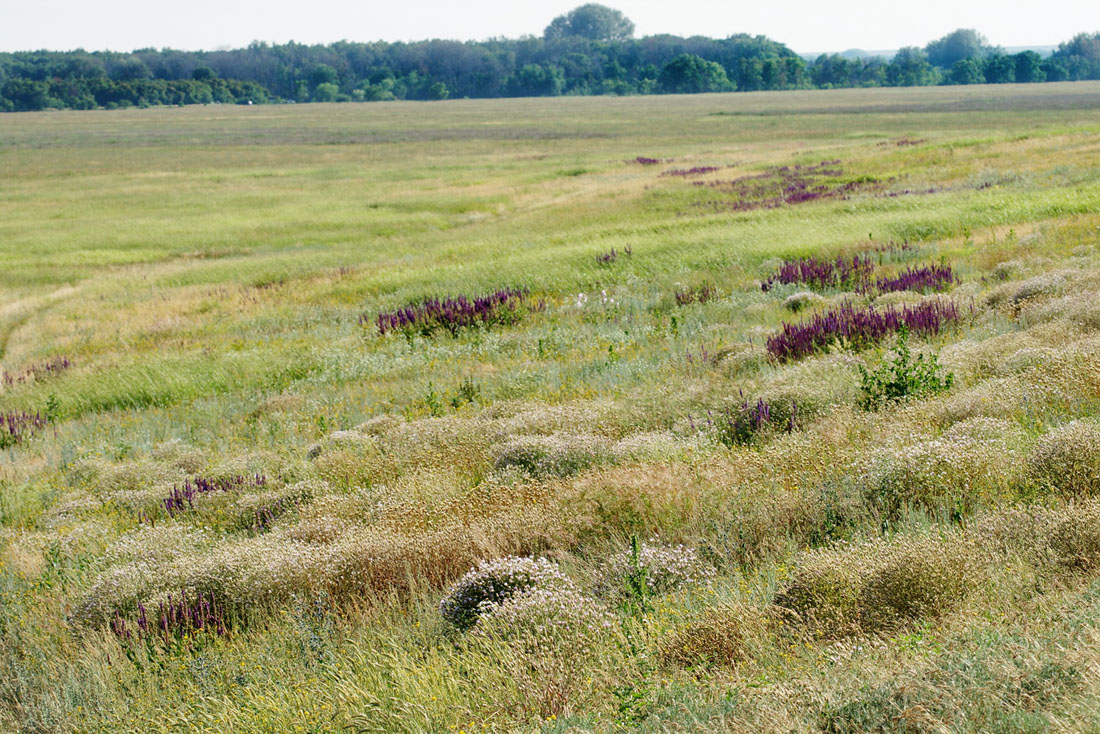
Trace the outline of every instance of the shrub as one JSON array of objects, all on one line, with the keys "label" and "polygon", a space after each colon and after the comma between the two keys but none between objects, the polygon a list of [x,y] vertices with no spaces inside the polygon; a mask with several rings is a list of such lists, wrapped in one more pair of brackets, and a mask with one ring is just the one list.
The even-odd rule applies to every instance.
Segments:
[{"label": "shrub", "polygon": [[1090,496],[1100,494],[1100,423],[1078,420],[1050,432],[1040,438],[1028,458],[1029,473],[1033,480],[1045,489],[1065,495]]},{"label": "shrub", "polygon": [[174,516],[188,509],[194,509],[194,501],[198,496],[216,493],[233,492],[240,492],[245,489],[262,488],[268,483],[265,476],[258,474],[250,477],[241,475],[222,477],[209,477],[197,476],[185,480],[183,484],[172,487],[167,498],[163,502],[164,507],[170,516]]},{"label": "shrub", "polygon": [[714,575],[714,569],[702,560],[694,549],[681,545],[668,545],[653,543],[642,543],[635,549],[628,549],[610,559],[601,571],[597,587],[601,594],[613,598],[629,600],[633,597],[661,594],[708,582]]},{"label": "shrub", "polygon": [[0,383],[7,387],[30,382],[39,382],[59,374],[72,366],[71,360],[64,356],[56,356],[45,361],[31,365],[18,372],[12,373],[3,373]]},{"label": "shrub", "polygon": [[858,309],[849,303],[824,313],[816,314],[808,321],[795,324],[783,323],[780,332],[767,339],[767,349],[772,358],[780,362],[786,362],[808,356],[836,345],[842,345],[855,349],[865,348],[906,327],[913,333],[925,336],[936,335],[949,324],[960,319],[958,307],[953,303],[933,300],[900,309],[890,308],[880,310],[870,307]]},{"label": "shrub", "polygon": [[481,615],[519,593],[535,589],[554,590],[575,590],[573,582],[560,571],[556,564],[548,560],[523,557],[506,557],[483,562],[468,572],[453,585],[440,604],[440,612],[445,620],[461,630],[466,630],[473,626]]},{"label": "shrub", "polygon": [[682,306],[688,305],[694,303],[705,303],[710,301],[717,297],[717,290],[712,284],[703,284],[701,285],[677,290],[674,295],[677,305]]},{"label": "shrub", "polygon": [[156,613],[150,618],[143,603],[138,603],[136,617],[128,623],[117,610],[110,624],[111,631],[122,641],[158,639],[167,646],[174,641],[188,641],[200,634],[225,636],[229,633],[224,609],[209,595],[201,595],[196,599],[189,599],[184,591],[177,596],[169,595],[167,601],[159,604]]},{"label": "shrub", "polygon": [[862,365],[858,366],[863,394],[860,406],[866,410],[876,410],[891,403],[898,403],[948,390],[953,386],[954,374],[949,372],[941,378],[937,355],[931,354],[926,361],[924,354],[919,354],[914,361],[908,346],[908,328],[903,325],[900,331],[894,359],[884,363],[873,372],[868,372]]},{"label": "shrub", "polygon": [[[728,407],[716,414],[709,411],[698,427],[716,436],[719,442],[728,447],[749,444],[763,435],[778,430],[794,431],[799,410],[796,402],[776,406],[760,397],[755,404],[745,400],[736,408]],[[693,418],[689,416],[690,423],[694,427],[695,423]]]}]

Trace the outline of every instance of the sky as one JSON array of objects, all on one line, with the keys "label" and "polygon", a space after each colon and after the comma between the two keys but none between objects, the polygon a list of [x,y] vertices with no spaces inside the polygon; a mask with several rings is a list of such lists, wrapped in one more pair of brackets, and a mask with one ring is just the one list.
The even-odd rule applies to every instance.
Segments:
[{"label": "sky", "polygon": [[[76,49],[128,51],[144,47],[207,50],[245,46],[253,41],[315,43],[339,41],[408,41],[435,38],[470,40],[540,34],[552,19],[586,0],[399,0],[315,0],[294,3],[262,0],[5,0],[0,8],[0,51]],[[854,49],[889,50],[911,45],[922,46],[956,28],[975,28],[996,45],[1008,47],[1054,45],[1080,32],[1100,32],[1100,6],[1093,0],[923,0],[915,5],[887,0],[797,0],[737,2],[710,0],[603,0],[605,4],[623,11],[636,25],[636,37],[661,33],[723,37],[738,33],[767,35],[801,53]]]}]

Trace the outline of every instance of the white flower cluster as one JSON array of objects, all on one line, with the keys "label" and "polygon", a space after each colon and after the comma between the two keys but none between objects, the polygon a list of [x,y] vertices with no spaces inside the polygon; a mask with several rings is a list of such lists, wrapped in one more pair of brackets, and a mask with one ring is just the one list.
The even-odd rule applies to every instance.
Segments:
[{"label": "white flower cluster", "polygon": [[574,652],[590,648],[595,641],[611,633],[614,628],[615,617],[600,604],[571,587],[546,588],[536,587],[510,596],[500,603],[486,603],[472,630],[472,634],[517,642],[529,653],[559,654],[566,644]]},{"label": "white flower cluster", "polygon": [[[638,565],[645,571],[645,581],[648,591],[655,594],[665,593],[696,585],[704,584],[714,577],[715,570],[701,559],[695,550],[683,545],[669,545],[649,543],[642,543],[639,549]],[[626,580],[635,568],[631,549],[614,556],[604,567],[598,587],[602,594],[616,596],[624,592]]]},{"label": "white flower cluster", "polygon": [[459,579],[440,603],[440,611],[444,619],[460,629],[468,629],[476,623],[481,615],[505,602],[514,595],[536,589],[559,590],[576,590],[573,582],[560,571],[556,564],[546,559],[538,559],[527,557],[506,557],[482,562]]}]

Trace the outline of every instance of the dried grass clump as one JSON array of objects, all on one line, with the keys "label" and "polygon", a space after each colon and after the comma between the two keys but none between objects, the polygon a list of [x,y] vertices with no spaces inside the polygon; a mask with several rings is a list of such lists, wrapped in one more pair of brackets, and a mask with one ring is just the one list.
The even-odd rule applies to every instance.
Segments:
[{"label": "dried grass clump", "polygon": [[792,294],[786,297],[783,302],[783,307],[793,313],[797,313],[807,309],[817,307],[822,305],[826,302],[825,298],[818,294],[810,291],[801,291]]},{"label": "dried grass clump", "polygon": [[557,435],[550,436],[519,436],[493,447],[493,468],[499,471],[511,468],[518,469],[536,478],[563,477],[572,476],[595,466],[611,462],[615,459],[609,439],[594,435]]},{"label": "dried grass clump", "polygon": [[1050,558],[1058,567],[1082,572],[1093,573],[1100,567],[1100,502],[1090,501],[1085,503],[1070,505],[1057,515],[1049,530],[1049,540]]},{"label": "dried grass clump", "polygon": [[1094,496],[1100,493],[1100,424],[1093,421],[1077,420],[1049,432],[1039,439],[1028,458],[1028,472],[1035,483],[1045,490],[1065,496]]},{"label": "dried grass clump", "polygon": [[69,471],[69,482],[75,486],[82,486],[97,494],[106,494],[138,490],[147,490],[159,484],[182,480],[185,475],[179,470],[147,458],[138,460],[114,463],[99,457],[92,457],[78,460]]},{"label": "dried grass clump", "polygon": [[978,583],[980,566],[974,545],[957,534],[946,537],[904,537],[891,541],[875,541],[853,546],[803,553],[789,579],[775,596],[774,603],[781,620],[789,620],[802,632],[816,638],[833,639],[849,635],[890,630],[917,619],[942,616],[962,601]]},{"label": "dried grass clump", "polygon": [[1060,271],[1038,275],[1023,281],[1006,283],[993,289],[986,297],[986,302],[990,305],[995,306],[1006,305],[1016,307],[1025,302],[1043,297],[1048,297],[1060,293],[1067,284],[1067,272]]},{"label": "dried grass clump", "polygon": [[374,437],[353,431],[340,431],[330,435],[310,452],[314,455],[313,464],[318,478],[344,488],[367,487],[381,480],[392,478],[393,473],[388,465],[387,460],[380,450]]},{"label": "dried grass clump", "polygon": [[847,549],[842,551],[834,550],[809,551],[801,556],[789,579],[775,595],[774,604],[782,620],[791,622],[814,638],[835,638],[857,633],[860,629],[859,596],[864,579],[855,554],[858,550]]},{"label": "dried grass clump", "polygon": [[103,557],[110,567],[98,575],[74,611],[73,617],[78,623],[92,625],[106,623],[117,610],[130,611],[162,590],[183,588],[187,574],[187,568],[215,547],[215,539],[212,534],[176,523],[154,527],[142,526],[125,534],[105,550]]},{"label": "dried grass clump", "polygon": [[885,545],[875,561],[875,568],[867,575],[858,601],[861,627],[867,632],[892,629],[912,620],[938,617],[949,611],[964,598],[977,582],[978,568],[974,547],[961,538],[956,537],[949,540],[938,538],[905,538]]},{"label": "dried grass clump", "polygon": [[705,450],[703,443],[695,436],[684,438],[670,431],[656,431],[630,434],[614,444],[612,453],[623,460],[656,462],[665,461],[682,461],[690,459],[692,455]]},{"label": "dried grass clump", "polygon": [[662,463],[634,466],[621,466],[575,478],[557,492],[552,501],[552,515],[559,518],[568,529],[571,536],[581,543],[591,539],[598,543],[609,536],[628,537],[634,533],[644,536],[658,534],[666,536],[688,526],[706,512],[710,503],[708,487],[702,486],[688,465]]},{"label": "dried grass clump", "polygon": [[202,452],[192,447],[179,439],[173,439],[155,446],[151,453],[152,457],[159,462],[166,463],[183,472],[190,474],[197,474],[203,469],[206,463],[206,459]]},{"label": "dried grass clump", "polygon": [[448,417],[428,418],[405,422],[379,422],[369,435],[376,435],[379,449],[386,458],[374,480],[380,482],[390,481],[405,473],[418,468],[435,468],[446,466],[454,475],[465,478],[482,476],[492,463],[491,446],[504,438],[506,434],[494,422],[481,418]]},{"label": "dried grass clump", "polygon": [[659,643],[659,657],[664,664],[693,669],[731,668],[748,656],[746,633],[759,633],[763,623],[758,614],[741,606],[728,605],[707,608],[695,621],[674,632]]},{"label": "dried grass clump", "polygon": [[1015,440],[1009,434],[987,438],[970,436],[960,429],[957,433],[898,447],[881,448],[873,453],[869,466],[861,480],[869,497],[885,512],[893,514],[905,507],[919,507],[933,511],[968,511],[978,506],[989,505],[1011,498],[1017,490],[1022,473],[1022,465]]},{"label": "dried grass clump", "polygon": [[803,426],[807,423],[830,413],[842,406],[857,404],[860,396],[859,378],[855,366],[858,362],[851,355],[839,354],[811,360],[784,368],[761,386],[759,398],[773,407],[773,412],[784,422],[793,410],[795,427]]},{"label": "dried grass clump", "polygon": [[499,431],[507,436],[535,434],[548,435],[576,430],[577,426],[584,426],[610,437],[617,437],[618,424],[615,419],[621,411],[621,407],[607,401],[585,401],[553,405],[516,401],[495,404],[487,410],[486,415],[494,420]]},{"label": "dried grass clump", "polygon": [[[481,616],[497,608],[514,595],[533,590],[562,590],[575,591],[575,585],[554,563],[546,559],[507,557],[482,562],[455,583],[440,603],[440,613],[447,622],[462,630],[471,628]],[[530,615],[536,615],[538,604],[525,603],[517,607],[509,607],[508,615],[514,615],[518,619],[526,618],[531,622]],[[541,596],[531,599],[549,604],[559,597],[545,598]]]},{"label": "dried grass clump", "polygon": [[[637,564],[644,573],[644,581],[649,594],[663,594],[708,583],[715,575],[714,568],[702,560],[696,550],[683,545],[671,545],[654,542],[647,542],[640,545]],[[597,588],[601,595],[615,599],[628,592],[627,579],[637,571],[631,548],[612,557],[600,571]]]}]

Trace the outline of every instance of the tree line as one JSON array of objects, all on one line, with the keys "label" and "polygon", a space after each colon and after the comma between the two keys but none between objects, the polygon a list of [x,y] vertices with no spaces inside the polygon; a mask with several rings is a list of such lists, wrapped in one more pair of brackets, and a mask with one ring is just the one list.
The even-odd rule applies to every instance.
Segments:
[{"label": "tree line", "polygon": [[84,109],[210,103],[333,102],[574,95],[616,95],[1052,81],[1100,79],[1100,33],[1076,35],[1045,59],[1033,51],[1008,54],[971,29],[959,29],[925,46],[900,49],[893,58],[854,58],[832,53],[808,62],[786,46],[765,37],[740,34],[721,39],[659,35],[633,39],[633,24],[616,10],[589,3],[553,20],[542,36],[472,42],[433,40],[411,43],[356,43],[345,41],[324,45],[251,43],[247,48],[219,51],[139,50],[128,53],[97,51],[0,53],[0,112],[57,108]]}]

